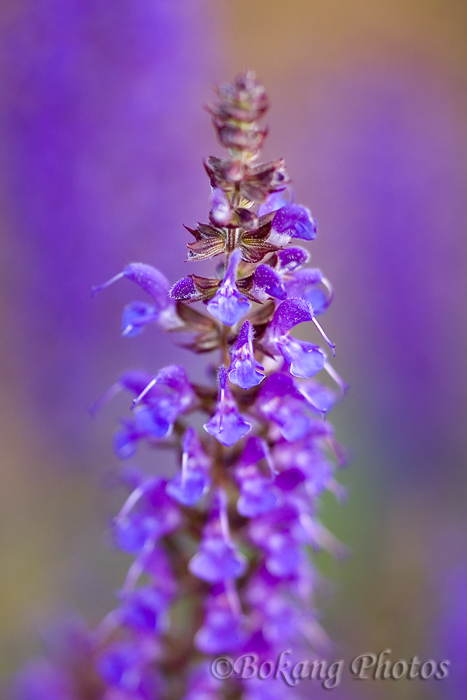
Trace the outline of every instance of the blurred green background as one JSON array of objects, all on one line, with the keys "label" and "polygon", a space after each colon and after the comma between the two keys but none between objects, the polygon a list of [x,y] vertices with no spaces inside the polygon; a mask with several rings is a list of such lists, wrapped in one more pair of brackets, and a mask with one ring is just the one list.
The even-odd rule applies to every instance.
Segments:
[{"label": "blurred green background", "polygon": [[[326,0],[228,0],[185,2],[89,2],[2,0],[0,6],[1,58],[0,181],[2,346],[0,532],[1,556],[0,674],[6,679],[40,646],[40,628],[61,611],[74,608],[93,624],[108,611],[129,561],[109,547],[104,533],[121,495],[105,489],[107,472],[115,467],[110,437],[118,415],[127,408],[124,398],[94,422],[86,409],[129,365],[154,370],[170,359],[189,357],[153,332],[131,340],[119,338],[119,308],[133,297],[125,284],[90,303],[89,287],[112,276],[133,258],[158,265],[173,280],[185,273],[183,224],[206,218],[209,194],[201,157],[219,150],[201,105],[211,99],[210,86],[248,68],[254,68],[271,96],[267,157],[285,156],[298,202],[310,206],[319,223],[319,235],[311,250],[313,260],[333,282],[337,296],[326,318],[326,330],[337,345],[336,367],[352,388],[334,418],[339,439],[352,449],[355,458],[340,480],[349,487],[348,502],[340,507],[329,497],[323,502],[323,521],[352,551],[345,564],[319,554],[318,562],[330,585],[322,600],[323,622],[335,644],[335,659],[392,648],[392,659],[451,659],[451,677],[441,682],[345,681],[340,691],[345,698],[464,698],[467,668],[466,419],[467,296],[466,291],[467,4],[458,0]],[[201,372],[202,361],[194,360],[190,371]]]}]

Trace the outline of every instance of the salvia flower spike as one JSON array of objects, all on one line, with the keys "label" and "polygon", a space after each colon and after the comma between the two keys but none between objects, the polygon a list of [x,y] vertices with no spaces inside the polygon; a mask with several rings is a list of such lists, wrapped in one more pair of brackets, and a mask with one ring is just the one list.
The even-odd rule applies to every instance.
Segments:
[{"label": "salvia flower spike", "polygon": [[[273,659],[288,646],[299,660],[318,652],[325,636],[318,624],[312,596],[317,576],[309,551],[314,548],[327,548],[338,555],[342,548],[318,521],[318,499],[324,490],[343,495],[335,477],[343,455],[326,417],[347,388],[319,344],[292,336],[296,325],[312,323],[334,355],[334,347],[316,317],[326,311],[333,297],[332,287],[319,269],[306,267],[310,254],[297,241],[312,242],[318,227],[308,208],[294,201],[283,159],[260,164],[257,159],[268,130],[259,123],[269,106],[266,91],[250,71],[218,89],[218,100],[208,107],[219,142],[227,151],[225,158],[210,157],[204,162],[212,190],[208,222],[187,229],[196,240],[188,243],[188,260],[217,259],[211,278],[192,274],[171,285],[161,272],[147,264],[133,263],[95,292],[123,279],[133,281],[149,298],[126,306],[121,327],[126,338],[137,335],[153,324],[166,331],[180,331],[191,339],[187,345],[195,352],[215,352],[218,385],[194,383],[180,364],[157,369],[154,374],[128,370],[94,407],[96,413],[119,391],[129,391],[134,400],[113,441],[118,457],[129,460],[141,444],[175,449],[180,470],[168,474],[158,463],[155,477],[127,467],[122,478],[130,494],[111,526],[115,545],[135,558],[114,609],[93,634],[87,633],[85,659],[77,663],[72,653],[50,661],[36,679],[49,700],[150,700],[207,700],[287,698],[288,688],[274,680],[253,683],[232,677],[220,683],[208,672],[213,655],[255,653],[260,660]],[[332,387],[317,379],[317,374],[332,382]]]}]

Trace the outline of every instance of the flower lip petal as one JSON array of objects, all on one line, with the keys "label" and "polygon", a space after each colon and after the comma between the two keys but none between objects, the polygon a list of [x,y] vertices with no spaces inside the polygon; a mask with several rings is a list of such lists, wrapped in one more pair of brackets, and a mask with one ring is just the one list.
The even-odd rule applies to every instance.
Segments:
[{"label": "flower lip petal", "polygon": [[266,295],[266,297],[274,297],[281,300],[285,300],[287,296],[284,286],[280,277],[274,269],[267,265],[261,264],[257,266],[254,275],[254,287],[258,289]]},{"label": "flower lip petal", "polygon": [[303,322],[311,321],[313,318],[313,310],[310,304],[304,300],[296,298],[283,300],[277,308],[272,319],[272,328],[274,337],[279,337],[284,335],[293,327]]},{"label": "flower lip petal", "polygon": [[310,241],[316,237],[317,229],[316,221],[312,218],[311,213],[306,207],[294,204],[287,204],[276,211],[272,224],[273,231],[283,234],[287,234],[293,238],[298,238]]}]

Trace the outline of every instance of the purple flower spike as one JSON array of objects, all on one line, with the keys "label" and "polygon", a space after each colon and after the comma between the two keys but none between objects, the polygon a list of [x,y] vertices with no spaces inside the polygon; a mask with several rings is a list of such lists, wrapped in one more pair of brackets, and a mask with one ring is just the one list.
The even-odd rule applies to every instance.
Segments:
[{"label": "purple flower spike", "polygon": [[253,281],[253,290],[258,298],[262,301],[272,297],[282,300],[287,299],[287,294],[281,279],[279,275],[268,265],[260,264],[255,271]]},{"label": "purple flower spike", "polygon": [[247,298],[238,291],[236,284],[236,273],[240,258],[240,251],[236,250],[231,256],[229,264],[222,283],[212,300],[208,302],[207,307],[209,312],[220,321],[226,325],[231,326],[237,323],[248,311],[251,305]]},{"label": "purple flower spike", "polygon": [[210,487],[211,481],[208,474],[210,462],[202,447],[198,437],[192,428],[188,428],[184,436],[182,463],[182,470],[167,484],[166,491],[170,496],[184,505],[191,506],[195,504]]},{"label": "purple flower spike", "polygon": [[317,227],[316,221],[312,218],[311,213],[308,208],[294,204],[288,204],[277,210],[272,223],[272,228],[274,232],[288,235],[292,238],[297,238],[309,241],[316,239]]},{"label": "purple flower spike", "polygon": [[94,287],[92,291],[93,295],[98,292],[106,288],[115,282],[123,278],[128,279],[134,282],[153,299],[155,311],[157,315],[157,320],[160,326],[166,330],[171,330],[181,326],[181,322],[176,313],[174,301],[170,297],[169,293],[170,289],[170,284],[165,276],[157,269],[149,265],[142,263],[131,263],[120,273],[104,284]]},{"label": "purple flower spike", "polygon": [[241,417],[235,400],[227,383],[227,372],[224,366],[221,366],[219,370],[219,397],[215,414],[208,423],[203,426],[205,430],[225,446],[231,446],[249,432],[251,425]]},{"label": "purple flower spike", "polygon": [[265,376],[264,369],[254,357],[253,340],[253,328],[249,321],[245,321],[241,328],[236,341],[231,350],[232,360],[228,373],[229,378],[232,383],[246,390],[261,383]]}]

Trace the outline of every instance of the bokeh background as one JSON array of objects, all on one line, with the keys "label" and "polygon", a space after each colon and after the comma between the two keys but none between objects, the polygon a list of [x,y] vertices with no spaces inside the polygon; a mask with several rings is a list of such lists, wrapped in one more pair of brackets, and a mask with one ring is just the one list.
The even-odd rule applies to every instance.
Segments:
[{"label": "bokeh background", "polygon": [[[450,659],[451,675],[442,682],[355,682],[346,677],[335,698],[465,699],[467,690],[466,393],[467,152],[467,5],[461,0],[211,0],[2,0],[0,7],[0,180],[2,348],[0,520],[0,676],[7,680],[29,656],[41,650],[40,633],[63,610],[75,609],[93,624],[109,610],[128,561],[110,549],[104,532],[120,496],[105,488],[115,464],[110,437],[124,399],[93,422],[86,408],[129,366],[156,369],[174,358],[190,357],[153,331],[128,341],[119,337],[120,308],[135,295],[126,282],[91,300],[89,290],[136,259],[155,264],[174,280],[186,273],[183,222],[189,225],[206,217],[209,191],[201,165],[202,156],[219,151],[202,105],[211,98],[211,86],[250,66],[267,86],[272,100],[267,156],[285,156],[298,201],[311,207],[319,223],[319,236],[312,248],[313,259],[336,285],[336,299],[326,318],[326,330],[338,345],[336,366],[353,388],[334,418],[339,436],[354,452],[354,461],[341,476],[350,493],[344,507],[325,498],[322,518],[353,553],[343,565],[321,554],[317,560],[330,585],[322,601],[323,622],[335,644],[334,659],[391,649],[391,659]],[[200,360],[190,360],[193,373],[202,370]]]}]

